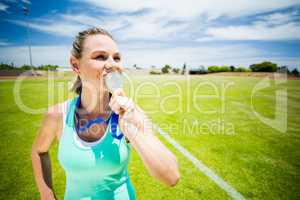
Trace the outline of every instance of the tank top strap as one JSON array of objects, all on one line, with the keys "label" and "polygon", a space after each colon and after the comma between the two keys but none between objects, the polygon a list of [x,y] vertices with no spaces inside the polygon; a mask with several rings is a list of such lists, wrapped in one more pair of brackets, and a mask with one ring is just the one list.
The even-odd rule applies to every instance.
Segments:
[{"label": "tank top strap", "polygon": [[66,122],[66,120],[68,109],[68,105],[70,101],[70,99],[67,100],[61,103],[60,107],[62,115],[63,129],[64,130]]},{"label": "tank top strap", "polygon": [[76,109],[76,105],[77,99],[80,97],[78,96],[77,96],[73,98],[68,100],[66,103],[67,104],[66,106],[67,108],[65,114],[65,124],[70,127],[74,127],[74,118],[72,117],[74,117],[73,113],[74,114]]}]

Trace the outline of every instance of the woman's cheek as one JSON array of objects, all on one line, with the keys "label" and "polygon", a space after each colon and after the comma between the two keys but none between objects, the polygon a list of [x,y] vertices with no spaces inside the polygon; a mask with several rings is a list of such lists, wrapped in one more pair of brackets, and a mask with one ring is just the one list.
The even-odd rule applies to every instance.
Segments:
[{"label": "woman's cheek", "polygon": [[121,61],[118,65],[119,71],[122,72],[124,71],[123,63]]},{"label": "woman's cheek", "polygon": [[99,79],[103,72],[103,67],[97,63],[93,62],[94,63],[90,63],[89,68],[89,73],[91,76]]}]

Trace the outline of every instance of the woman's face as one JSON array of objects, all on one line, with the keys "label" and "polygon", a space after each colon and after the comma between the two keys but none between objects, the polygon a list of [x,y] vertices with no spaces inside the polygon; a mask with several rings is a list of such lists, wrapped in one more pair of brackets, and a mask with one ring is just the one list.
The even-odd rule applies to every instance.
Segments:
[{"label": "woman's face", "polygon": [[75,61],[79,67],[78,66],[78,71],[73,70],[80,76],[84,88],[85,86],[89,87],[91,86],[94,88],[88,88],[94,90],[95,88],[98,92],[100,88],[104,88],[104,77],[110,72],[115,71],[119,71],[119,72],[123,71],[121,56],[118,50],[116,43],[109,37],[105,35],[98,34],[96,35],[91,35],[86,38],[83,45],[82,55],[81,58]]}]

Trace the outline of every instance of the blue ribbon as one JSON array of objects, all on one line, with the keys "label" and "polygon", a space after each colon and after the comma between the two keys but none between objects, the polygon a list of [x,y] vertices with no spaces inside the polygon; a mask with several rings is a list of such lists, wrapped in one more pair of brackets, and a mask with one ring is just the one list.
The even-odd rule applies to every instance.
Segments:
[{"label": "blue ribbon", "polygon": [[121,131],[119,135],[117,135],[117,131],[118,125],[119,115],[117,115],[117,114],[113,112],[111,116],[111,127],[112,137],[113,137],[120,140],[124,136],[122,132]]},{"label": "blue ribbon", "polygon": [[[109,125],[109,121],[111,118],[111,127],[112,137],[113,137],[119,140],[124,136],[122,132],[118,135],[117,134],[118,123],[119,117],[120,116],[113,112],[112,113],[108,119],[103,119],[105,118],[100,117],[90,120],[82,127],[81,128],[79,122],[76,126],[77,133],[83,132],[90,128],[93,124],[100,123],[105,123]],[[76,108],[78,108],[80,106],[81,102],[81,94],[80,94],[77,100],[76,104]],[[75,110],[75,112],[78,119],[79,119],[79,117]]]}]

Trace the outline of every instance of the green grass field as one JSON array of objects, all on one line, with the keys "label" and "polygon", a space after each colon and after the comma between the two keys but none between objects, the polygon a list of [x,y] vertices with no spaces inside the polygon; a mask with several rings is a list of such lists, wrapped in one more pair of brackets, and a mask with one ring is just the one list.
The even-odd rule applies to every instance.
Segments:
[{"label": "green grass field", "polygon": [[[300,81],[294,81],[290,80],[280,86],[287,89],[287,131],[283,133],[265,124],[255,116],[251,108],[251,93],[254,87],[262,79],[247,77],[227,77],[199,76],[193,77],[189,80],[182,76],[144,76],[132,78],[132,89],[129,82],[126,86],[126,91],[148,114],[152,119],[156,123],[181,145],[226,181],[247,199],[300,199]],[[15,81],[0,81],[0,131],[1,135],[0,150],[1,159],[0,166],[0,199],[38,199],[39,195],[33,178],[30,155],[32,142],[41,123],[42,114],[29,114],[21,111],[14,101],[13,90]],[[160,136],[158,136],[177,156],[180,166],[181,180],[175,187],[169,188],[154,180],[147,172],[135,151],[132,151],[129,169],[136,192],[139,199],[231,199],[228,195],[211,180],[193,166],[191,162]],[[48,107],[48,98],[47,79],[25,80],[21,86],[21,97],[25,105],[36,109]],[[265,117],[275,117],[276,87],[272,82],[271,87],[261,90],[254,95],[253,104],[256,111]],[[57,141],[51,149],[54,189],[59,199],[63,199],[65,184],[65,175],[57,160]],[[53,104],[71,97],[67,92],[67,82],[70,78],[56,78],[55,83]],[[222,94],[222,90],[224,95],[217,98],[209,97],[205,99],[205,95]],[[63,90],[58,89],[63,85]]]}]

